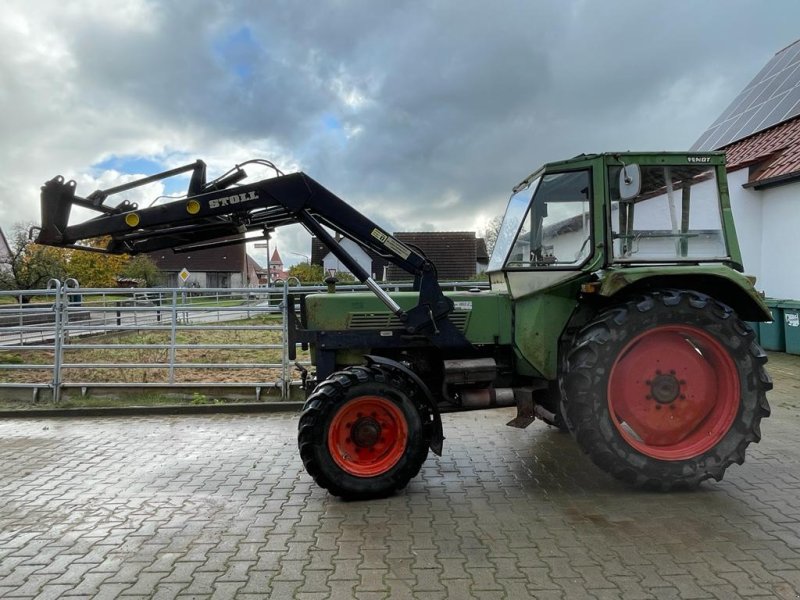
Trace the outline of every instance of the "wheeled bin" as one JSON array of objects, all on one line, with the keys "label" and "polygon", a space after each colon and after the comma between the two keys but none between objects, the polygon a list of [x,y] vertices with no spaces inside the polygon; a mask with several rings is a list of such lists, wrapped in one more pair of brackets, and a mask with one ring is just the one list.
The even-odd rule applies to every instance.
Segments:
[{"label": "wheeled bin", "polygon": [[783,314],[783,324],[785,343],[785,351],[791,354],[800,355],[800,301],[785,301],[780,304]]},{"label": "wheeled bin", "polygon": [[765,350],[785,352],[785,337],[783,313],[782,304],[785,300],[768,298],[764,300],[772,315],[772,322],[759,322],[759,332],[760,344]]}]

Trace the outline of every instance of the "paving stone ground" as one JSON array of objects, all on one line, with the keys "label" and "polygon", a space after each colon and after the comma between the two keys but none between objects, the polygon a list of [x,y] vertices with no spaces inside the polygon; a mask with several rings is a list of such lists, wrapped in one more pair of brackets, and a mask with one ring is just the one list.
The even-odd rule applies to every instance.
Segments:
[{"label": "paving stone ground", "polygon": [[295,442],[297,415],[244,415],[0,420],[0,598],[296,598],[300,599],[463,598],[593,598],[604,599],[799,598],[800,577],[800,358],[777,354],[771,357],[773,417],[763,423],[764,441],[751,447],[746,464],[732,467],[722,483],[707,483],[695,492],[662,494],[634,491],[595,469],[569,437],[538,423],[521,432],[503,425],[513,414],[507,409],[445,415],[445,456],[428,458],[421,474],[399,496],[374,502],[342,502],[316,487],[302,469]]}]

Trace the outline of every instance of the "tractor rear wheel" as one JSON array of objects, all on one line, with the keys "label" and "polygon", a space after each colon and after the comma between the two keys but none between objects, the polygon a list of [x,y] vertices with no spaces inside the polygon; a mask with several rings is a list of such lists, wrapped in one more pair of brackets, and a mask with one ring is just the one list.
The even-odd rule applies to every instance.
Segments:
[{"label": "tractor rear wheel", "polygon": [[299,424],[298,443],[304,466],[316,483],[334,495],[352,499],[363,499],[387,496],[405,487],[411,478],[417,475],[427,456],[431,433],[431,414],[414,382],[398,373],[375,366],[350,368],[335,373],[318,385],[306,402]]},{"label": "tractor rear wheel", "polygon": [[581,330],[562,370],[567,417],[578,443],[598,466],[620,479],[641,487],[662,490],[694,487],[707,478],[721,480],[728,465],[743,463],[747,445],[760,440],[760,421],[770,413],[765,393],[773,386],[764,368],[767,357],[755,342],[752,330],[727,306],[706,295],[692,291],[664,289],[624,303],[602,313]]}]

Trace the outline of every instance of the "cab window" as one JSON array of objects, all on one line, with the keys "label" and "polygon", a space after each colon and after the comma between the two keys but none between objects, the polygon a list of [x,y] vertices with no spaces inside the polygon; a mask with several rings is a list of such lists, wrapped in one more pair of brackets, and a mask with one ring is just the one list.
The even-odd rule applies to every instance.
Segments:
[{"label": "cab window", "polygon": [[722,224],[719,189],[715,168],[711,165],[642,166],[637,177],[640,181],[640,192],[631,198],[622,198],[620,179],[624,175],[622,166],[612,166],[608,168],[609,196],[611,201],[610,220],[612,239],[611,251],[615,262],[639,262],[697,260],[724,260],[728,255]]}]

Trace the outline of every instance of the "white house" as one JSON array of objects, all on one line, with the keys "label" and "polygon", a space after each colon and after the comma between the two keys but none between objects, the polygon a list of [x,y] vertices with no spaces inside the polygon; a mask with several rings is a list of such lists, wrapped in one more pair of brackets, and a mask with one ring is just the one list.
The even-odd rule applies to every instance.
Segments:
[{"label": "white house", "polygon": [[757,277],[756,287],[770,297],[800,300],[800,39],[777,53],[693,146],[692,150],[722,150],[726,152],[730,198],[746,272]]},{"label": "white house", "polygon": [[[339,245],[349,253],[364,270],[375,278],[382,279],[382,273],[372,273],[372,267],[373,259],[362,247],[351,240],[347,238],[343,238],[339,241]],[[349,273],[349,269],[331,252],[327,252],[322,259],[322,265],[326,274],[332,270],[336,272],[345,272]]]},{"label": "white house", "polygon": [[774,298],[800,299],[800,116],[789,121],[726,147],[731,201],[746,272],[757,276],[757,288]]}]

